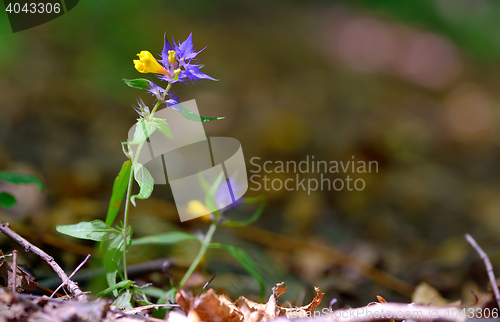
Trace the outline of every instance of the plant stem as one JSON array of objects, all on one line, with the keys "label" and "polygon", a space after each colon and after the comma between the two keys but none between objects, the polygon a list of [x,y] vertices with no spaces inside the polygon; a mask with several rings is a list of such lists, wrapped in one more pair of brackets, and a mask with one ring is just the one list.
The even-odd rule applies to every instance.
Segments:
[{"label": "plant stem", "polygon": [[217,227],[217,225],[214,221],[209,228],[202,242],[201,248],[200,248],[199,252],[186,273],[185,274],[181,281],[179,285],[182,288],[199,264],[206,252],[209,246],[214,233]]},{"label": "plant stem", "polygon": [[[172,83],[169,83],[165,90],[163,97],[163,98],[158,100],[155,105],[153,109],[150,114],[151,119],[153,118],[154,114],[160,105],[164,102],[165,102],[166,97],[172,85]],[[137,162],[138,156],[139,156],[143,146],[146,141],[142,142],[138,145],[133,161],[133,165],[134,164]]]},{"label": "plant stem", "polygon": [[172,83],[168,83],[168,84],[165,90],[163,97],[163,99],[159,100],[158,100],[153,109],[151,112],[151,116],[153,116],[160,104],[162,104],[165,100],[168,93],[172,85]]},{"label": "plant stem", "polygon": [[[123,228],[122,232],[123,236],[124,247],[123,254],[124,280],[128,280],[127,266],[126,263],[127,241],[127,235],[129,231],[128,226],[127,228],[128,222],[128,213],[130,198],[132,182],[132,178],[134,173],[134,166],[137,162],[139,156],[143,146],[146,141],[142,141],[138,146],[135,154],[132,160],[132,166],[127,191],[124,215]],[[154,114],[160,105],[164,102],[169,91],[173,83],[169,83],[164,92],[163,98],[158,100],[150,114],[151,119],[153,118]]]},{"label": "plant stem", "polygon": [[123,259],[124,279],[127,280],[128,278],[126,261],[127,241],[127,235],[128,231],[127,227],[128,221],[128,217],[129,205],[131,190],[133,174],[133,167],[132,165],[128,184],[125,206],[124,214],[123,229],[122,231],[123,235],[124,248],[123,253]]}]

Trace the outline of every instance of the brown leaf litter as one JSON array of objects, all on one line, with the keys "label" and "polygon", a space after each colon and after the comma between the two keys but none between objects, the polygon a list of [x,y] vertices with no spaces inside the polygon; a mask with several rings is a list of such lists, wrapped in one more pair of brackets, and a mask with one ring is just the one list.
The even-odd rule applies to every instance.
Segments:
[{"label": "brown leaf litter", "polygon": [[[25,291],[30,292],[36,289],[39,284],[34,281],[34,277],[23,269],[21,266],[16,265],[16,271],[15,288],[17,292]],[[4,283],[3,284],[9,288],[14,289],[13,281],[12,277],[14,264],[10,262],[4,260],[7,255],[3,255],[2,251],[0,249],[0,279],[3,279]]]},{"label": "brown leaf litter", "polygon": [[286,292],[287,288],[283,282],[273,287],[273,293],[266,304],[258,303],[249,300],[243,296],[239,297],[234,303],[224,295],[217,295],[213,289],[210,289],[205,293],[200,296],[196,297],[189,296],[183,291],[176,293],[176,301],[182,309],[192,315],[196,314],[203,322],[263,322],[271,320],[281,316],[289,317],[292,312],[295,316],[301,313],[312,312],[320,304],[323,294],[319,288],[315,286],[316,295],[310,304],[301,307],[293,308],[287,308],[280,306],[277,302],[277,298]]},{"label": "brown leaf litter", "polygon": [[[288,290],[283,283],[279,283],[273,288],[273,292],[267,303],[257,303],[249,300],[242,296],[234,302],[224,295],[219,295],[212,289],[199,296],[194,297],[188,295],[182,290],[176,294],[176,299],[181,309],[187,312],[187,316],[181,312],[171,311],[166,319],[171,322],[265,322],[283,316],[289,317],[290,312],[311,312],[320,304],[323,293],[316,287],[317,295],[309,305],[296,308],[285,308],[277,304],[277,298]],[[94,322],[135,321],[160,321],[147,315],[131,314],[132,310],[124,311],[119,311],[106,300],[99,300],[85,303],[67,300],[52,299],[13,292],[9,289],[0,286],[0,322],[15,321],[90,321]],[[150,312],[154,305],[135,309],[134,313],[141,311]]]}]

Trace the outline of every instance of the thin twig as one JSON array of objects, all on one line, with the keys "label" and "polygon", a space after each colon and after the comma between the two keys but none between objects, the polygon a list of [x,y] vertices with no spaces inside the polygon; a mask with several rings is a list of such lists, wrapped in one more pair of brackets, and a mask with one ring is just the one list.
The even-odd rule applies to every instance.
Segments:
[{"label": "thin twig", "polygon": [[119,310],[109,310],[109,312],[110,312],[121,315],[125,317],[127,317],[131,319],[138,319],[147,321],[158,322],[164,322],[165,320],[160,319],[152,317],[142,316],[144,315],[129,314]]},{"label": "thin twig", "polygon": [[206,283],[205,284],[202,289],[204,291],[215,278],[216,278],[217,274],[214,274],[210,280]]},{"label": "thin twig", "polygon": [[496,279],[494,275],[493,268],[489,258],[487,255],[472,237],[471,235],[467,234],[463,235],[467,241],[477,252],[483,261],[486,267],[487,273],[493,290],[497,303],[499,309],[500,307],[500,294]]},{"label": "thin twig", "polygon": [[180,290],[181,289],[175,278],[173,276],[169,269],[170,263],[169,261],[164,261],[161,269],[169,278],[174,285],[174,287],[178,290]]},{"label": "thin twig", "polygon": [[137,307],[130,309],[125,310],[122,312],[133,315],[138,313],[144,310],[148,310],[152,308],[171,307],[179,307],[179,305],[177,304],[151,304],[153,305],[149,305]]},{"label": "thin twig", "polygon": [[12,265],[12,270],[13,272],[11,278],[11,287],[13,292],[16,293],[17,289],[16,288],[17,267],[17,250],[13,250],[12,253],[13,258]]},{"label": "thin twig", "polygon": [[[83,265],[87,262],[91,255],[89,253],[84,260],[80,263],[74,271],[70,274],[69,279],[73,278],[74,275],[80,270]],[[53,292],[49,298],[52,298],[57,292],[60,288],[64,286],[65,283],[64,282],[60,284]]]},{"label": "thin twig", "polygon": [[473,306],[477,304],[479,302],[479,298],[477,296],[474,291],[470,290],[470,292],[474,298],[475,299],[475,303],[474,301],[471,305],[468,306]]},{"label": "thin twig", "polygon": [[69,279],[64,271],[57,263],[54,259],[39,248],[35,246],[9,228],[9,223],[0,223],[0,231],[15,241],[25,249],[26,253],[30,251],[37,255],[50,265],[63,282],[67,285],[68,290],[75,295],[75,297],[78,301],[83,302],[88,300],[87,294],[83,293],[76,283]]}]

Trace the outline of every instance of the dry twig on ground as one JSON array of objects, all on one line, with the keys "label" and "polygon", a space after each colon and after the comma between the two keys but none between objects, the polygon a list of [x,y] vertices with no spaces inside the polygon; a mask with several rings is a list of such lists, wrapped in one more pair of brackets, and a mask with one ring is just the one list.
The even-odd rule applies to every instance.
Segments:
[{"label": "dry twig on ground", "polygon": [[498,306],[500,309],[500,294],[496,279],[494,275],[493,268],[488,256],[487,255],[472,237],[471,235],[467,234],[463,235],[467,241],[477,252],[483,261],[486,267],[487,272]]},{"label": "dry twig on ground", "polygon": [[81,302],[86,302],[88,299],[86,294],[82,292],[78,285],[69,278],[61,267],[57,263],[54,259],[39,248],[33,245],[25,239],[9,228],[9,223],[0,223],[0,231],[15,241],[25,249],[26,253],[30,251],[37,255],[50,265],[62,281],[66,285],[68,290],[73,293],[76,299]]}]

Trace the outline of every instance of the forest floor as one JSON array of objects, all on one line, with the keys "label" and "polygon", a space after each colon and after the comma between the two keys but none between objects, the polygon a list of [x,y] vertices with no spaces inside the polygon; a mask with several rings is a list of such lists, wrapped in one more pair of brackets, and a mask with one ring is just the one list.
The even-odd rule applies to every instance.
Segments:
[{"label": "forest floor", "polygon": [[[17,250],[5,255],[0,252],[0,282],[3,278],[4,286],[0,286],[0,322],[7,321],[158,321],[185,322],[261,322],[279,319],[283,321],[307,318],[313,318],[319,321],[344,322],[377,321],[397,322],[438,321],[461,322],[472,318],[477,319],[486,318],[499,320],[500,294],[491,263],[487,255],[469,234],[465,235],[466,240],[477,252],[485,264],[491,291],[478,294],[472,292],[475,299],[474,303],[450,302],[443,299],[436,290],[426,284],[419,285],[414,292],[412,303],[390,303],[377,294],[372,295],[378,302],[372,302],[363,307],[353,308],[348,307],[336,308],[337,299],[332,299],[324,309],[318,310],[324,295],[318,287],[314,287],[316,294],[310,303],[304,306],[294,307],[288,302],[280,303],[278,298],[288,290],[283,281],[272,288],[272,293],[266,303],[258,303],[241,296],[235,302],[223,294],[218,294],[212,289],[205,288],[201,294],[195,296],[185,289],[178,291],[173,299],[164,304],[140,306],[128,309],[119,309],[108,299],[89,300],[88,294],[80,289],[71,279],[86,260],[68,277],[53,258],[9,228],[8,223],[0,223],[0,231],[16,242],[26,251],[33,252],[49,264],[61,279],[61,284],[50,296],[29,294],[39,286],[32,276],[17,264]],[[161,308],[168,308],[168,312],[163,319],[155,317],[155,311]],[[67,295],[57,294],[61,288]]]}]

